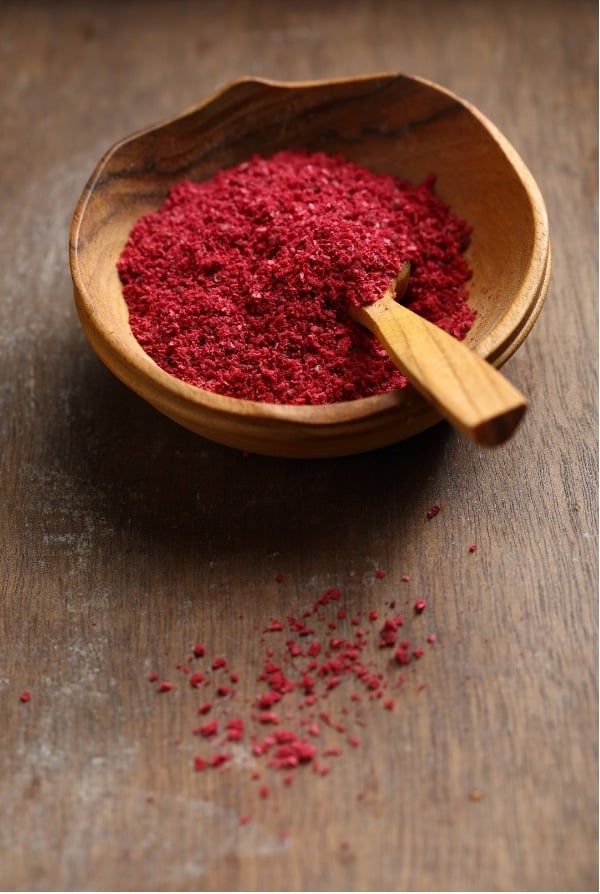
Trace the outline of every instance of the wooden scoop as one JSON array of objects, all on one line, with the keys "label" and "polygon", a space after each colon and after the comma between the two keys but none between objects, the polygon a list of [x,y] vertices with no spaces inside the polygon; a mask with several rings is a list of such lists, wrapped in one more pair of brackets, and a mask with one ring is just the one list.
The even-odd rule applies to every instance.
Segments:
[{"label": "wooden scoop", "polygon": [[488,447],[499,445],[513,434],[527,408],[527,400],[494,367],[461,342],[438,327],[398,303],[407,286],[410,273],[410,264],[405,262],[383,296],[372,304],[350,309],[352,318],[370,330],[386,350],[394,363],[408,378],[411,384],[448,420],[475,443]]}]

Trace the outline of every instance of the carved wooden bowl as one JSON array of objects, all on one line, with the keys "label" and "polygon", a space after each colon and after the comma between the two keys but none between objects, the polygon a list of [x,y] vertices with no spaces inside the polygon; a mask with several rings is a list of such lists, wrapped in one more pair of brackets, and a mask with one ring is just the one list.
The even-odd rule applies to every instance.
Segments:
[{"label": "carved wooden bowl", "polygon": [[247,451],[287,457],[324,457],[368,451],[407,438],[438,422],[440,417],[410,386],[378,396],[321,406],[292,406],[254,402],[213,394],[182,382],[160,369],[141,348],[131,332],[116,265],[135,220],[160,206],[172,185],[183,179],[205,179],[221,168],[235,165],[255,153],[266,157],[281,149],[303,149],[341,155],[373,171],[393,174],[416,182],[435,172],[437,195],[474,227],[468,258],[473,273],[469,301],[478,314],[466,343],[499,368],[524,341],[540,311],[549,286],[550,250],[545,204],[533,177],[511,145],[478,110],[449,91],[422,79],[392,73],[331,81],[283,83],[246,78],[233,82],[187,112],[118,141],[100,160],[77,205],[71,228],[70,260],[78,314],[91,345],[109,369],[131,389],[176,422],[209,439]]}]

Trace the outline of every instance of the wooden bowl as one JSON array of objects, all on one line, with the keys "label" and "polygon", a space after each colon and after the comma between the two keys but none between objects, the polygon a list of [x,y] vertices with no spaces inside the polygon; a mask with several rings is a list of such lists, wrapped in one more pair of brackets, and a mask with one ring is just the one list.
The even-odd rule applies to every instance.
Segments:
[{"label": "wooden bowl", "polygon": [[71,228],[70,259],[77,311],[90,343],[108,368],[135,392],[180,425],[215,441],[251,452],[288,457],[322,457],[359,453],[402,440],[438,422],[440,417],[410,386],[378,396],[321,406],[293,406],[254,402],[213,394],[182,382],[160,369],[141,348],[130,330],[116,263],[136,219],[160,206],[172,185],[183,179],[201,180],[256,153],[265,157],[281,149],[304,149],[342,155],[366,168],[418,181],[435,172],[437,194],[475,228],[468,258],[473,272],[469,302],[477,311],[477,320],[466,342],[499,368],[526,338],[540,311],[549,285],[550,253],[546,210],[540,191],[522,160],[504,137],[479,111],[447,90],[422,79],[392,73],[329,81],[284,83],[246,78],[234,82],[188,111],[119,141],[101,158],[77,205]]}]

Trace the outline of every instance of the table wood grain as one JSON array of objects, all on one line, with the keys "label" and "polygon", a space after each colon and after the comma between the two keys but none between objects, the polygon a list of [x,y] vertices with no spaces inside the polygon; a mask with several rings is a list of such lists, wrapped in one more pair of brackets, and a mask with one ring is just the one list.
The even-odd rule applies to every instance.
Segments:
[{"label": "table wood grain", "polygon": [[[1,320],[0,889],[18,890],[597,890],[597,111],[597,9],[585,0],[378,2],[190,2],[5,2],[0,9],[0,234]],[[119,384],[91,352],[75,316],[67,257],[68,228],[78,196],[101,154],[120,137],[185,109],[240,74],[308,80],[388,70],[418,74],[447,86],[478,106],[501,129],[527,162],[548,203],[554,262],[551,290],[537,325],[504,371],[532,404],[517,437],[493,452],[478,449],[444,425],[383,451],[334,461],[284,461],[248,456],[195,437],[161,416]],[[402,611],[407,638],[420,643],[430,631],[438,637],[393,692],[393,711],[366,697],[346,715],[348,681],[332,691],[326,709],[362,741],[355,747],[324,723],[316,743],[342,747],[327,776],[299,767],[292,785],[256,758],[262,779],[253,779],[247,741],[223,769],[195,773],[192,759],[213,746],[193,734],[201,695],[178,669],[198,640],[239,674],[235,698],[214,707],[222,721],[231,711],[248,718],[267,648],[279,649],[286,634],[261,634],[272,618],[297,616],[328,587],[339,587],[346,610],[367,628],[371,658],[391,682],[399,673],[387,665],[367,612]],[[158,694],[149,673],[176,684],[172,692]],[[418,597],[428,602],[421,616],[412,611]]]}]

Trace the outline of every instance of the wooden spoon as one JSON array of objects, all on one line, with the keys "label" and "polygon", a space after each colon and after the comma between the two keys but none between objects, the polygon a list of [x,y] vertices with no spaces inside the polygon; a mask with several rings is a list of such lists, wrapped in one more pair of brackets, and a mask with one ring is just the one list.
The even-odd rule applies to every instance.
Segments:
[{"label": "wooden spoon", "polygon": [[408,378],[411,384],[448,420],[475,443],[488,447],[499,445],[511,436],[525,413],[528,404],[522,394],[491,365],[464,344],[435,325],[398,303],[407,286],[410,273],[410,264],[405,262],[383,296],[372,304],[349,309],[352,318],[370,330],[384,347],[394,363]]}]

